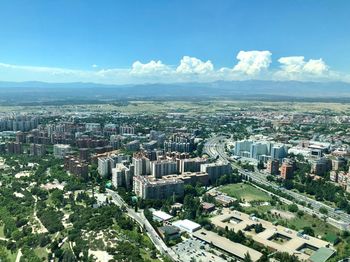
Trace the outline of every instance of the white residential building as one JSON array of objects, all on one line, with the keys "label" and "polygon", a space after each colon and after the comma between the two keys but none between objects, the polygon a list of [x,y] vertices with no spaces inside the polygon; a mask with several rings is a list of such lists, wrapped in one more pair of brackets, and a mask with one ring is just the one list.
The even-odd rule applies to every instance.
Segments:
[{"label": "white residential building", "polygon": [[54,157],[59,158],[64,158],[67,154],[67,153],[71,151],[71,149],[70,145],[64,144],[55,144],[53,147],[53,149]]}]

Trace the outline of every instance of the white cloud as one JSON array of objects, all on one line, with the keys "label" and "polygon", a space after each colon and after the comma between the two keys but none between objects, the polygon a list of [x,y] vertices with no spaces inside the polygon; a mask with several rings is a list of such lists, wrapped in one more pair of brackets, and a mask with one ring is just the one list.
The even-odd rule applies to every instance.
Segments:
[{"label": "white cloud", "polygon": [[220,80],[228,81],[235,80],[249,80],[253,79],[268,80],[288,80],[311,81],[343,81],[350,82],[350,75],[345,73],[330,70],[327,64],[321,59],[315,59],[305,60],[304,56],[289,56],[278,58],[279,67],[270,68],[271,60],[272,55],[270,51],[240,51],[237,55],[238,63],[231,68],[225,67],[215,70],[213,64],[210,60],[206,61],[193,57],[188,56],[184,56],[177,65],[167,65],[158,60],[152,60],[147,63],[136,61],[130,67],[124,68],[100,68],[96,65],[91,65],[91,70],[81,70],[65,68],[37,66],[17,65],[4,63],[0,63],[0,81],[34,81],[57,82],[91,82],[111,84],[165,83],[186,82],[208,82]]},{"label": "white cloud", "polygon": [[92,64],[91,67],[93,68],[97,68],[99,66],[95,64]]},{"label": "white cloud", "polygon": [[272,55],[270,51],[241,51],[237,54],[236,58],[240,61],[234,66],[233,71],[240,72],[244,74],[250,75],[254,75],[258,74],[262,71],[268,69],[271,63],[271,55]]},{"label": "white cloud", "polygon": [[281,65],[282,70],[289,73],[297,73],[303,70],[303,67],[305,63],[304,61],[304,57],[302,56],[292,56],[290,57],[281,57],[278,61]]},{"label": "white cloud", "polygon": [[161,74],[168,73],[170,72],[170,68],[159,60],[157,61],[152,60],[149,62],[144,64],[139,61],[135,61],[132,65],[132,67],[130,73],[133,74],[139,75],[150,74]]},{"label": "white cloud", "polygon": [[75,73],[80,72],[84,72],[80,70],[75,70],[62,68],[52,67],[30,66],[17,65],[2,63],[0,63],[0,68],[11,70],[25,71],[35,73],[45,73],[55,75],[63,75]]},{"label": "white cloud", "polygon": [[322,59],[314,60],[315,59],[310,59],[304,66],[304,71],[313,74],[320,75],[326,72],[327,72],[329,67],[326,64]]},{"label": "white cloud", "polygon": [[281,65],[280,70],[276,72],[276,76],[288,79],[292,79],[303,80],[303,79],[308,80],[312,78],[318,78],[327,77],[329,72],[329,68],[326,64],[322,59],[312,59],[305,61],[305,56],[291,56],[287,57],[281,57],[278,61]]},{"label": "white cloud", "polygon": [[185,56],[180,60],[180,65],[176,68],[176,72],[178,73],[185,74],[207,74],[213,71],[214,67],[211,61],[209,60],[205,62],[199,59],[194,57]]}]

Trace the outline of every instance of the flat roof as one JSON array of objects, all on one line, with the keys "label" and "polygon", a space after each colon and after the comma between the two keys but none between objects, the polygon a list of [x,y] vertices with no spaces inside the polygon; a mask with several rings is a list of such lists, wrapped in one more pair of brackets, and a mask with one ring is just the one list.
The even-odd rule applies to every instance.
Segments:
[{"label": "flat roof", "polygon": [[201,228],[201,225],[194,222],[190,220],[186,219],[184,220],[179,220],[172,223],[174,226],[185,229],[189,231],[193,231],[197,229]]},{"label": "flat roof", "polygon": [[[254,241],[277,251],[283,252],[287,252],[292,255],[296,255],[300,260],[306,260],[311,256],[298,250],[305,244],[314,247],[316,250],[322,247],[332,246],[330,243],[311,236],[300,236],[297,231],[279,225],[275,226],[271,222],[258,218],[254,218],[244,213],[237,211],[232,211],[227,208],[224,208],[221,215],[211,218],[211,222],[216,226],[224,229],[227,225],[228,229],[233,229],[236,233],[239,229],[246,235],[251,237]],[[261,224],[265,229],[264,231],[257,234],[253,231],[245,231],[246,226],[252,225],[255,224]],[[283,236],[290,238],[290,240],[279,243],[280,242],[273,241],[273,236],[278,233]],[[231,223],[235,219],[242,220],[238,223]]]},{"label": "flat roof", "polygon": [[334,250],[324,247],[322,247],[319,249],[310,256],[309,260],[313,262],[324,262],[328,260],[335,252]]},{"label": "flat roof", "polygon": [[211,243],[218,248],[223,250],[233,255],[238,258],[243,259],[248,252],[253,262],[259,260],[262,255],[262,253],[243,245],[239,243],[233,242],[226,238],[218,235],[217,233],[203,229],[201,229],[192,234],[194,235],[193,236],[204,241],[208,243]]},{"label": "flat roof", "polygon": [[166,221],[172,219],[170,218],[174,217],[160,210],[156,211],[154,211],[153,210],[152,215],[157,217],[161,219],[162,220]]}]

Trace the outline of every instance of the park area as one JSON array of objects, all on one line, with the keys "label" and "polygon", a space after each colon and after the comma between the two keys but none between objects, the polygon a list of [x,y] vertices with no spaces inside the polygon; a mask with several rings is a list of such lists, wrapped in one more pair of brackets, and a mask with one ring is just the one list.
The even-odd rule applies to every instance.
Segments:
[{"label": "park area", "polygon": [[271,200],[271,198],[268,194],[253,186],[249,184],[243,183],[239,183],[235,184],[231,184],[220,187],[219,191],[220,191],[230,196],[241,200],[244,202],[255,202],[253,201],[262,202],[266,202]]}]

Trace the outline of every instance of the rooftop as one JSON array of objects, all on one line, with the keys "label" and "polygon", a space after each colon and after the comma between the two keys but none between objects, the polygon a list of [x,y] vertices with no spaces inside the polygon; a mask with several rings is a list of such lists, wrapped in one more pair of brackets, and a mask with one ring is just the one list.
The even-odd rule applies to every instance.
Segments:
[{"label": "rooftop", "polygon": [[205,242],[210,243],[219,248],[233,255],[238,258],[243,259],[244,259],[246,254],[249,253],[250,257],[251,257],[252,261],[257,261],[262,255],[261,253],[255,250],[238,243],[233,242],[226,238],[220,236],[216,233],[211,231],[208,231],[204,229],[201,229],[192,234],[195,237],[205,241]]},{"label": "rooftop", "polygon": [[309,260],[312,262],[324,262],[328,260],[335,252],[334,250],[324,247],[322,247],[319,249],[310,256]]},{"label": "rooftop", "polygon": [[154,211],[153,210],[152,215],[164,221],[170,220],[173,216],[170,215],[160,210],[156,210],[158,211]]}]

